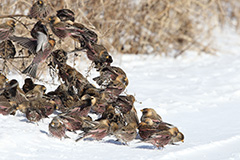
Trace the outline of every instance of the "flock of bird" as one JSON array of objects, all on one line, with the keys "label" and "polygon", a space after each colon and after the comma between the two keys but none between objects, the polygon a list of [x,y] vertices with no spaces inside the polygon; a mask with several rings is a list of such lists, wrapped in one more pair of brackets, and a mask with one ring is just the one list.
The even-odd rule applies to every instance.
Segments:
[{"label": "flock of bird", "polygon": [[[38,20],[31,31],[31,37],[21,37],[13,35],[16,24],[14,20],[9,20],[5,23],[0,25],[0,43],[1,48],[0,52],[2,57],[15,57],[15,52],[14,43],[18,44],[29,51],[34,57],[32,63],[21,72],[30,76],[26,78],[23,86],[21,87],[16,79],[8,80],[4,74],[0,72],[0,113],[4,115],[15,115],[17,110],[23,113],[30,122],[37,122],[44,118],[48,118],[51,114],[55,115],[49,125],[49,133],[54,137],[61,138],[67,138],[67,131],[73,132],[82,131],[79,135],[76,141],[87,138],[91,138],[100,140],[109,135],[114,135],[119,142],[126,144],[135,139],[139,134],[141,140],[152,144],[157,147],[163,147],[168,144],[174,144],[178,142],[184,141],[184,136],[175,125],[164,122],[154,109],[150,108],[145,108],[141,110],[142,114],[140,122],[134,104],[136,98],[132,95],[123,95],[121,94],[128,85],[128,79],[125,72],[121,68],[114,66],[110,66],[113,61],[111,56],[103,45],[97,44],[98,38],[97,34],[80,23],[75,22],[74,12],[68,9],[57,10],[56,15],[52,15],[52,9],[46,0],[38,0],[32,6],[28,15],[29,18]],[[67,37],[71,37],[75,41],[77,41],[86,52],[88,58],[92,61],[95,66],[96,70],[100,73],[98,77],[93,78],[99,87],[93,86],[79,71],[67,64],[68,53],[62,49],[58,49],[54,50],[55,40],[48,30],[47,25],[49,25],[54,35],[62,41]],[[34,83],[32,78],[36,78],[38,66],[50,56],[53,56],[52,65],[56,67],[58,75],[62,82],[55,90],[47,93],[44,85]],[[97,114],[99,118],[93,120],[90,114]]]}]

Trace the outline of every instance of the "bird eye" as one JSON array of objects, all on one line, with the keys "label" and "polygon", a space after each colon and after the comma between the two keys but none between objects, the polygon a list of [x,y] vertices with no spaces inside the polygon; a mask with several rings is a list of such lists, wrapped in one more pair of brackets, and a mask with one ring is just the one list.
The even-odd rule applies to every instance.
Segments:
[{"label": "bird eye", "polygon": [[134,132],[129,133],[132,134],[134,134]]}]

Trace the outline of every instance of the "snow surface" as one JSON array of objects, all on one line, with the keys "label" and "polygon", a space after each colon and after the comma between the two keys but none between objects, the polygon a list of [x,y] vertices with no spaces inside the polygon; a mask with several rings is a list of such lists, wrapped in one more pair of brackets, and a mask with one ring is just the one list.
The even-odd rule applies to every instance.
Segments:
[{"label": "snow surface", "polygon": [[[199,55],[193,52],[189,52],[185,55],[175,59],[167,57],[148,55],[139,56],[135,55],[113,55],[115,66],[120,66],[127,74],[130,82],[127,88],[126,93],[135,95],[138,102],[135,102],[135,106],[138,112],[139,117],[141,116],[140,109],[147,107],[154,108],[162,117],[164,121],[174,124],[185,134],[185,142],[179,145],[168,145],[162,149],[158,149],[150,144],[141,142],[137,139],[129,143],[128,146],[116,142],[114,137],[107,137],[100,141],[92,141],[88,140],[76,142],[74,140],[77,136],[77,134],[66,132],[72,138],[60,140],[49,136],[48,127],[51,118],[44,119],[38,123],[29,123],[23,115],[19,113],[15,116],[6,116],[0,115],[0,159],[5,159],[12,160],[17,159],[21,160],[28,159],[34,160],[53,159],[61,160],[90,159],[98,159],[151,160],[159,159],[182,160],[240,160],[240,111],[239,107],[240,101],[240,39],[237,35],[227,31],[226,33],[216,34],[217,41],[215,45],[220,50],[214,55],[209,55],[205,54]],[[82,67],[80,62],[78,66],[82,73],[86,73],[86,68]],[[21,75],[13,74],[9,78],[21,78]],[[47,88],[55,89],[56,86],[46,84]],[[92,71],[89,80],[97,73]],[[23,85],[23,77],[19,82]]]}]

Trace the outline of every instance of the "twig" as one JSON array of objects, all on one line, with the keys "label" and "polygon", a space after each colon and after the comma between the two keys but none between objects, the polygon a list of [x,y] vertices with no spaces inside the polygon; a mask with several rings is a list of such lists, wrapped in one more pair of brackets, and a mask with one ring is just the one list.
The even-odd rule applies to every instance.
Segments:
[{"label": "twig", "polygon": [[20,17],[24,17],[28,18],[30,16],[26,15],[18,14],[16,15],[2,15],[1,14],[0,19],[3,18],[7,18]]}]

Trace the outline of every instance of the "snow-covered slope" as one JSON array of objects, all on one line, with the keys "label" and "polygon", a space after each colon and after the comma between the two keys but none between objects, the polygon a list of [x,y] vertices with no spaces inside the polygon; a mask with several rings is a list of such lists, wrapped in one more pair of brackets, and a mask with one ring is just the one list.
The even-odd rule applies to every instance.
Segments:
[{"label": "snow-covered slope", "polygon": [[[127,88],[126,93],[135,95],[138,102],[134,103],[140,117],[141,116],[140,109],[147,107],[154,108],[162,117],[164,121],[174,124],[185,134],[185,143],[178,145],[169,145],[160,150],[147,143],[139,142],[139,140],[134,140],[127,146],[116,142],[114,137],[109,137],[105,138],[101,141],[92,141],[86,140],[77,142],[73,141],[77,134],[66,132],[73,139],[65,139],[61,140],[49,136],[48,125],[52,118],[44,119],[37,124],[27,122],[26,118],[20,113],[15,116],[0,116],[0,159],[29,159],[33,160],[52,159],[62,160],[67,159],[130,159],[132,160],[161,159],[201,160],[206,159],[211,160],[230,159],[228,160],[240,159],[240,111],[239,107],[240,101],[240,42],[238,37],[234,35],[223,34],[223,37],[216,37],[220,40],[216,47],[220,48],[220,52],[215,55],[197,55],[193,52],[188,52],[187,56],[182,56],[175,59],[157,56],[114,55],[114,65],[119,66],[127,73],[130,82]],[[16,78],[15,74],[8,78]],[[54,85],[49,87],[54,89]]]}]

